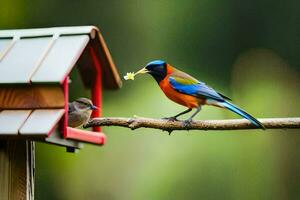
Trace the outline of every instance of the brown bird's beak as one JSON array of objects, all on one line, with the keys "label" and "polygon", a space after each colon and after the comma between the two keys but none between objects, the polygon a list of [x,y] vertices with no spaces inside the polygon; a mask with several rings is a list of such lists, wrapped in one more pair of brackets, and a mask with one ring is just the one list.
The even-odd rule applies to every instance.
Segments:
[{"label": "brown bird's beak", "polygon": [[136,71],[135,75],[140,74],[144,74],[149,72],[145,67],[143,68],[137,72]]}]

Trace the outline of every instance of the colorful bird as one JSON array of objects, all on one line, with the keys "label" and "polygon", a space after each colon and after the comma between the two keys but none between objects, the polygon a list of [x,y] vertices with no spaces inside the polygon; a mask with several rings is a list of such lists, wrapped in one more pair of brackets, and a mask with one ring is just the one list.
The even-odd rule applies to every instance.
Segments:
[{"label": "colorful bird", "polygon": [[148,73],[155,79],[166,96],[171,100],[175,102],[188,108],[188,109],[174,116],[165,119],[174,121],[180,116],[189,112],[194,108],[196,109],[196,112],[191,115],[191,117],[184,121],[185,126],[187,126],[191,123],[193,118],[200,112],[202,105],[210,105],[222,108],[226,108],[231,111],[247,119],[254,125],[259,128],[265,129],[263,125],[259,121],[249,114],[235,105],[229,102],[231,99],[220,93],[215,91],[214,89],[208,86],[204,83],[199,81],[191,76],[173,67],[169,64],[164,61],[160,60],[156,60],[149,63],[143,68],[134,75]]},{"label": "colorful bird", "polygon": [[95,106],[94,106],[91,100],[86,98],[78,98],[78,99],[68,104],[68,126],[73,127],[78,127],[87,123],[89,120],[92,113],[92,110],[95,110],[99,108]]}]

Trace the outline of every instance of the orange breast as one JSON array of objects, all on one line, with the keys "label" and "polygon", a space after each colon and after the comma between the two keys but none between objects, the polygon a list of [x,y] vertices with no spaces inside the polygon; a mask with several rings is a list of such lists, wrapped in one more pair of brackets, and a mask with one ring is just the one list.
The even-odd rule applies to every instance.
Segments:
[{"label": "orange breast", "polygon": [[185,106],[189,108],[193,108],[198,107],[206,102],[204,101],[206,100],[197,98],[196,97],[180,93],[173,89],[168,80],[168,75],[166,78],[159,83],[160,87],[167,97],[173,101],[181,105]]}]

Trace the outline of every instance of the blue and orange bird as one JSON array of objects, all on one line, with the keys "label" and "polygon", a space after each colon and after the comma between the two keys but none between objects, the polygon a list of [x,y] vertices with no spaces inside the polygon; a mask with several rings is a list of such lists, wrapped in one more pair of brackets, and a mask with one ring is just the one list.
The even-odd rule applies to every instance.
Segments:
[{"label": "blue and orange bird", "polygon": [[203,105],[210,105],[222,108],[225,108],[237,114],[250,121],[254,125],[259,128],[265,129],[263,125],[255,118],[246,112],[235,105],[229,102],[231,99],[220,93],[215,91],[214,89],[208,86],[204,83],[199,81],[193,77],[173,67],[169,64],[164,61],[160,60],[156,60],[149,63],[143,68],[134,75],[147,73],[151,75],[156,81],[159,85],[161,89],[168,98],[173,101],[179,104],[188,108],[188,109],[174,116],[164,119],[175,121],[178,117],[191,111],[195,108],[196,112],[191,115],[191,117],[184,121],[185,126],[189,125],[194,117],[199,113]]}]

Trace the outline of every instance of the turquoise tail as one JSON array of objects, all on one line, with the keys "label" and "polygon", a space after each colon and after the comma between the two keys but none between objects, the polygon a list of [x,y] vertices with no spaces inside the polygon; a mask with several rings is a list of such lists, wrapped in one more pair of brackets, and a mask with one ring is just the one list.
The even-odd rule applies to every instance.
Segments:
[{"label": "turquoise tail", "polygon": [[239,108],[233,104],[227,101],[223,101],[225,102],[220,102],[220,104],[224,106],[224,107],[237,114],[245,118],[246,119],[247,119],[253,124],[257,127],[262,129],[266,129],[265,128],[261,122],[260,122],[255,118],[243,110]]}]

